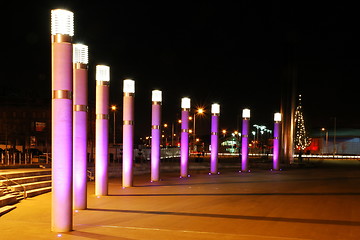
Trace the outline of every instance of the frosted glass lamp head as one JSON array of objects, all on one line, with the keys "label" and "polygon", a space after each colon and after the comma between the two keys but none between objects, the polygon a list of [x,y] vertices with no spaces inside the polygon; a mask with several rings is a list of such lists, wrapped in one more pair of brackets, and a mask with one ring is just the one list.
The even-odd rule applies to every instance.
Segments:
[{"label": "frosted glass lamp head", "polygon": [[67,10],[59,9],[54,9],[56,10],[51,10],[51,35],[61,34],[66,35],[73,36],[74,34],[74,16],[73,12]]},{"label": "frosted glass lamp head", "polygon": [[244,108],[246,109],[243,109],[242,113],[242,117],[248,119],[250,118],[250,109]]},{"label": "frosted glass lamp head", "polygon": [[76,63],[88,64],[88,46],[83,44],[73,44],[73,62]]},{"label": "frosted glass lamp head", "polygon": [[181,99],[181,108],[186,109],[190,109],[191,105],[191,101],[190,98],[185,97]]},{"label": "frosted glass lamp head", "polygon": [[152,93],[152,101],[155,102],[161,102],[162,100],[162,91],[158,90],[153,90]]},{"label": "frosted glass lamp head", "polygon": [[126,93],[135,93],[135,81],[130,79],[125,79],[123,82],[123,92]]},{"label": "frosted glass lamp head", "polygon": [[220,105],[216,103],[215,103],[211,105],[211,113],[214,114],[220,114]]},{"label": "frosted glass lamp head", "polygon": [[96,65],[96,80],[99,81],[110,81],[110,67],[105,65]]},{"label": "frosted glass lamp head", "polygon": [[274,121],[277,122],[281,122],[282,121],[282,117],[281,113],[275,113],[274,116]]}]

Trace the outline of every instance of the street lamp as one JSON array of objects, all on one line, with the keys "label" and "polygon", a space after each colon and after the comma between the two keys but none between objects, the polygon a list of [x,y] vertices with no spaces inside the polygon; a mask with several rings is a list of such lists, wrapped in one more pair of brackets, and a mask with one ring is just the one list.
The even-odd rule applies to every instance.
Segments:
[{"label": "street lamp", "polygon": [[73,199],[74,209],[87,209],[87,113],[88,105],[87,101],[88,89],[87,90],[88,82],[88,46],[81,44],[73,44],[73,91],[74,89],[73,98],[73,164]]},{"label": "street lamp", "polygon": [[130,79],[125,79],[123,82],[123,167],[122,180],[123,178],[122,184],[123,188],[129,187],[133,187],[133,146],[134,124],[134,107],[135,85],[135,81]]},{"label": "street lamp", "polygon": [[73,106],[72,95],[73,87],[72,50],[72,37],[74,34],[74,16],[73,12],[61,9],[51,10],[51,41],[52,69],[52,207],[51,230],[57,232],[67,232],[72,230],[72,221],[73,201],[72,197],[73,183],[73,112]]},{"label": "street lamp", "polygon": [[96,112],[95,141],[95,196],[106,196],[108,193],[108,146],[109,124],[109,91],[110,71],[110,67],[105,65],[96,65],[96,107],[95,114]]},{"label": "street lamp", "polygon": [[185,178],[189,176],[188,173],[188,169],[189,149],[189,128],[188,124],[189,120],[189,113],[191,105],[190,103],[191,99],[186,97],[181,99],[181,106],[182,110],[181,115],[181,146],[180,153],[181,151],[180,166],[180,178]]},{"label": "street lamp", "polygon": [[213,103],[211,107],[211,115],[212,113],[211,120],[211,147],[210,166],[210,174],[218,174],[218,152],[219,144],[218,139],[219,125],[220,105],[216,103]]},{"label": "street lamp", "polygon": [[248,145],[249,131],[250,113],[250,109],[243,109],[242,114],[243,119],[242,122],[242,157],[241,168],[241,172],[250,172],[248,164],[248,159],[249,149]]},{"label": "street lamp", "polygon": [[116,143],[116,115],[117,107],[116,105],[112,105],[111,108],[112,113],[113,111],[113,145],[117,144]]},{"label": "street lamp", "polygon": [[280,149],[280,143],[281,129],[281,125],[282,117],[281,113],[275,113],[274,116],[274,130],[273,149],[273,170],[277,171],[281,169],[280,168],[279,165],[280,165],[279,161]]},{"label": "street lamp", "polygon": [[[159,173],[161,153],[160,144],[160,136],[161,132],[160,128],[161,122],[161,115],[162,95],[162,91],[158,90],[153,90],[152,93],[152,122],[151,131],[152,135],[151,142],[151,182],[158,181],[159,181]],[[167,127],[167,124],[164,124],[164,127]]]},{"label": "street lamp", "polygon": [[[325,152],[328,153],[328,130],[324,128],[321,128],[321,131],[324,132],[325,132]],[[323,149],[323,153],[324,155],[324,151]]]}]

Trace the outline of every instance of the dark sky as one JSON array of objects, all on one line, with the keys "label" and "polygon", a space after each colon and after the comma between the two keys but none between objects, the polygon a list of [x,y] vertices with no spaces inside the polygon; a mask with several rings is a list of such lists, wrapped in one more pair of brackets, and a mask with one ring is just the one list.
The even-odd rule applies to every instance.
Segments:
[{"label": "dark sky", "polygon": [[[133,78],[136,82],[136,121],[138,134],[149,132],[151,104],[150,100],[151,90],[157,88],[163,91],[163,120],[169,123],[176,120],[180,110],[180,99],[185,96],[191,97],[193,106],[205,106],[209,112],[212,101],[221,104],[222,117],[220,127],[232,130],[237,129],[237,116],[245,106],[252,110],[252,124],[271,124],[273,113],[280,109],[281,86],[287,75],[289,62],[294,68],[299,93],[302,94],[305,119],[309,128],[332,127],[332,117],[336,117],[339,127],[360,127],[359,94],[359,74],[360,54],[358,33],[360,20],[354,5],[322,3],[304,2],[285,4],[261,3],[257,1],[209,1],[33,1],[27,5],[20,6],[12,4],[6,7],[12,13],[9,40],[11,51],[16,54],[11,59],[13,78],[9,81],[1,81],[2,92],[41,97],[50,99],[51,86],[50,57],[50,9],[63,8],[73,11],[75,15],[75,32],[74,41],[89,45],[89,75],[90,101],[94,102],[95,64],[106,64],[111,66],[111,103],[122,106],[122,79]],[[206,124],[210,117],[199,120],[199,131],[207,132]]]}]

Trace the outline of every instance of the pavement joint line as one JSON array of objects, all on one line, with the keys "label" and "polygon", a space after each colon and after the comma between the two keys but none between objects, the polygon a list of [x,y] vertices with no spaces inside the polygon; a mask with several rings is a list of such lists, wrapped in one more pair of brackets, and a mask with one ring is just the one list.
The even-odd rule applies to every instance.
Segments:
[{"label": "pavement joint line", "polygon": [[99,227],[108,228],[116,228],[121,229],[138,230],[153,231],[174,232],[184,233],[197,234],[204,234],[221,235],[222,237],[226,236],[243,237],[256,237],[257,239],[261,238],[270,239],[275,239],[294,240],[311,240],[307,238],[296,238],[290,237],[270,236],[260,235],[240,234],[223,233],[213,232],[207,232],[203,231],[185,230],[168,229],[154,228],[138,227],[130,226],[126,226],[106,225],[102,225],[82,224],[77,224],[77,226]]}]

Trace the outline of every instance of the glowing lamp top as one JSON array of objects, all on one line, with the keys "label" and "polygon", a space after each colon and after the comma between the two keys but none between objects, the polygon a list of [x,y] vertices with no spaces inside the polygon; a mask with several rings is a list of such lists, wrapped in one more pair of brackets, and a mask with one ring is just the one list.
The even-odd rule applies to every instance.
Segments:
[{"label": "glowing lamp top", "polygon": [[162,91],[158,90],[153,90],[152,93],[152,101],[155,102],[161,102],[162,100]]},{"label": "glowing lamp top", "polygon": [[282,116],[281,113],[275,113],[274,116],[274,121],[279,122],[282,120]]},{"label": "glowing lamp top", "polygon": [[190,98],[185,97],[181,99],[181,108],[185,108],[189,109],[191,106],[191,102]]},{"label": "glowing lamp top", "polygon": [[59,9],[54,9],[56,10],[51,10],[51,35],[62,34],[72,36],[74,35],[74,16],[73,12],[67,10]]},{"label": "glowing lamp top", "polygon": [[105,65],[96,65],[96,80],[99,81],[110,81],[110,67]]},{"label": "glowing lamp top", "polygon": [[243,109],[242,113],[242,117],[245,118],[250,118],[250,109],[244,108],[246,109]]},{"label": "glowing lamp top", "polygon": [[216,103],[215,103],[211,105],[211,113],[216,114],[220,114],[220,105]]},{"label": "glowing lamp top", "polygon": [[76,63],[88,64],[88,47],[87,45],[79,44],[73,44],[73,62]]},{"label": "glowing lamp top", "polygon": [[135,93],[135,81],[130,79],[125,79],[123,82],[123,92],[126,93]]}]

